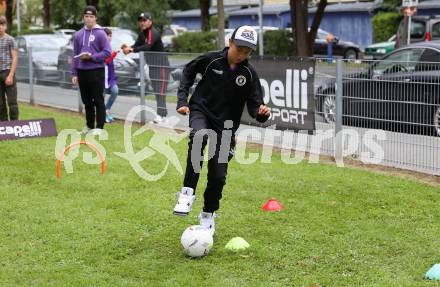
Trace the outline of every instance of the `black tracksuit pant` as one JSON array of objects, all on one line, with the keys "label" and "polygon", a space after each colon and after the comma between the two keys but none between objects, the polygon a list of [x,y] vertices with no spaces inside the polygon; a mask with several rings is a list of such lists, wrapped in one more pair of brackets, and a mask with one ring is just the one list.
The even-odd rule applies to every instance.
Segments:
[{"label": "black tracksuit pant", "polygon": [[[207,143],[208,135],[202,137],[196,136],[197,131],[209,129],[216,134],[215,146],[213,141],[209,143],[208,154],[210,158],[208,162],[208,166],[207,185],[204,194],[204,204],[203,211],[211,213],[219,209],[219,203],[222,196],[222,191],[226,181],[228,162],[232,157],[232,150],[234,143],[233,136],[229,139],[225,138],[230,136],[232,131],[228,135],[224,132],[225,137],[223,141],[226,147],[221,147],[222,139],[222,132],[215,129],[208,118],[202,113],[198,111],[191,111],[189,118],[189,125],[191,129],[189,140],[189,146],[187,159],[187,163],[184,181],[184,186],[196,189],[200,174],[203,160],[204,149]],[[202,145],[194,145],[196,140],[202,140],[203,137]],[[210,141],[215,140],[209,137]],[[215,154],[211,156],[214,152]]]},{"label": "black tracksuit pant", "polygon": [[[6,85],[5,83],[6,79],[9,74],[10,70],[4,70],[0,72],[0,121],[18,120],[19,112],[17,100],[17,94],[16,79],[14,74],[13,81],[13,85]],[[8,114],[8,109],[9,107],[9,117]]]},{"label": "black tracksuit pant", "polygon": [[87,127],[91,129],[95,129],[95,116],[96,118],[96,128],[103,129],[105,122],[106,112],[104,98],[105,72],[104,68],[97,68],[99,69],[87,70],[78,70],[78,82],[82,101],[85,106],[86,118]]}]

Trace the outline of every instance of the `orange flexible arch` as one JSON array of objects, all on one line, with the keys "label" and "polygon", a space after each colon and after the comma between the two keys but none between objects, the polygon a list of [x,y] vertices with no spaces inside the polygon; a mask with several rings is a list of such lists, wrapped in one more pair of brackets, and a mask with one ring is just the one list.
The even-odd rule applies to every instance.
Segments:
[{"label": "orange flexible arch", "polygon": [[81,141],[79,142],[73,143],[66,147],[57,162],[57,177],[60,178],[61,176],[61,161],[64,160],[65,155],[72,147],[80,145],[85,145],[89,147],[97,153],[100,158],[101,162],[101,167],[102,175],[104,175],[105,171],[105,160],[102,154],[96,146],[92,144],[85,141]]}]

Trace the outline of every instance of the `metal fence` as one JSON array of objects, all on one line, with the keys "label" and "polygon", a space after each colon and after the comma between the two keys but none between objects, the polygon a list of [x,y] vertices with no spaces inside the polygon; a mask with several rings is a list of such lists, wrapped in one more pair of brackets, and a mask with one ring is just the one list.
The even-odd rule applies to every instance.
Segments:
[{"label": "metal fence", "polygon": [[[319,140],[321,143],[319,153],[333,156],[339,161],[344,157],[362,160],[365,154],[370,154],[370,161],[379,164],[440,175],[440,72],[439,63],[336,60],[330,63],[325,59],[317,58],[315,72],[315,103],[316,131],[314,135],[296,133],[294,140],[298,142],[296,149],[308,151],[314,153],[313,141]],[[196,54],[155,53],[119,55],[114,60],[120,93],[114,108],[116,117],[124,118],[132,107],[141,104],[157,108],[155,96],[164,92],[169,114],[175,114],[176,93],[180,82],[184,65],[197,56]],[[82,111],[82,106],[77,89],[71,83],[71,54],[61,51],[53,61],[42,61],[31,50],[20,54],[17,75],[19,83],[19,97],[28,102]],[[143,113],[139,119],[143,122],[153,120]],[[274,146],[283,147],[282,139],[275,139]],[[182,127],[187,126],[187,122],[181,122]],[[241,129],[250,128],[245,125]],[[380,150],[375,149],[379,144]]]}]

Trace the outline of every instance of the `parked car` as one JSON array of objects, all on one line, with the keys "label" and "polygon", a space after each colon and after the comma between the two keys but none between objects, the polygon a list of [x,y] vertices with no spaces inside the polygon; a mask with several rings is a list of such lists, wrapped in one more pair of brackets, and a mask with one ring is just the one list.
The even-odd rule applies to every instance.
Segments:
[{"label": "parked car", "polygon": [[[361,58],[361,50],[359,46],[351,42],[345,41],[338,38],[340,37],[335,36],[333,46],[333,55],[341,56],[346,59],[357,59]],[[318,29],[315,41],[313,48],[314,55],[327,55],[328,52],[327,48],[328,44],[326,39],[329,34],[326,30]]]},{"label": "parked car", "polygon": [[72,29],[59,29],[54,31],[54,34],[59,35],[67,39],[68,40],[70,40],[76,31]]},{"label": "parked car", "polygon": [[[137,65],[138,54],[133,53],[126,56],[122,53],[119,53],[114,60],[114,65],[119,87],[123,91],[136,91],[138,88],[139,79],[138,64]],[[71,39],[68,44],[61,48],[59,54],[57,68],[61,75],[60,86],[71,88],[71,69],[73,49],[73,39]],[[111,44],[112,50],[116,51],[120,49],[121,45],[125,43],[130,45],[134,43],[137,36],[133,31],[125,29],[111,28],[112,32],[112,39]]]},{"label": "parked car", "polygon": [[18,66],[16,76],[18,81],[28,81],[29,77],[29,48],[32,47],[32,61],[34,81],[40,83],[53,84],[57,84],[59,80],[59,73],[57,69],[57,61],[60,48],[66,44],[68,40],[58,35],[50,34],[36,34],[32,35],[21,35],[16,37],[16,40],[18,48]]},{"label": "parked car", "polygon": [[162,33],[162,37],[161,37],[164,47],[165,51],[170,51],[172,48],[172,39],[180,35],[185,32],[187,32],[187,28],[177,25],[171,24],[173,25],[167,26],[165,27]]},{"label": "parked car", "polygon": [[364,51],[365,56],[370,57],[374,58],[372,59],[377,59],[382,57],[387,54],[395,50],[396,44],[397,35],[394,35],[386,41],[373,44],[366,47]]},{"label": "parked car", "polygon": [[[411,43],[435,40],[440,40],[440,15],[436,16],[413,16],[411,23],[411,31],[410,35],[411,39]],[[403,18],[399,26],[397,33],[397,47],[404,47],[407,43],[407,35],[405,32],[405,22]]]},{"label": "parked car", "polygon": [[[417,133],[440,136],[440,41],[436,42],[423,42],[410,45],[393,51],[380,61],[376,61],[359,73],[345,75],[343,79],[343,124],[347,125],[374,128],[387,129],[400,132]],[[335,121],[335,79],[330,79],[317,89],[316,96],[316,111],[322,115],[325,122],[331,123]]]}]

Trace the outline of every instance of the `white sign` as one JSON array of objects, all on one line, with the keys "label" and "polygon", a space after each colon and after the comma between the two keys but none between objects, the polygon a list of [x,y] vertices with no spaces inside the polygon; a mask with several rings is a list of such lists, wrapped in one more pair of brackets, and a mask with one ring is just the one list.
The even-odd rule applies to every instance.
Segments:
[{"label": "white sign", "polygon": [[[231,6],[244,6],[253,5],[257,5],[259,4],[259,0],[223,0],[224,7]],[[217,0],[211,0],[211,7],[217,7]]]},{"label": "white sign", "polygon": [[402,0],[402,7],[413,7],[418,6],[418,0]]}]

